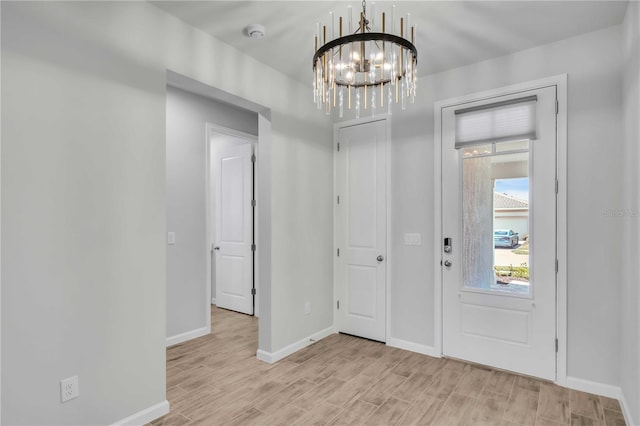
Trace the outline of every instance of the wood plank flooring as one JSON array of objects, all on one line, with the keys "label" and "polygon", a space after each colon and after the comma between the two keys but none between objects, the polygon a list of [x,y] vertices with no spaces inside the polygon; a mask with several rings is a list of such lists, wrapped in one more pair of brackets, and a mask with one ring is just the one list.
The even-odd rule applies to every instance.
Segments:
[{"label": "wood plank flooring", "polygon": [[560,387],[550,383],[452,360],[434,358],[386,346],[379,343],[340,334],[330,336],[272,365],[258,361],[256,357],[258,334],[256,318],[212,307],[212,334],[167,349],[167,397],[170,402],[171,413],[153,422],[152,426],[169,425],[464,425],[531,425],[535,426],[584,425],[621,426],[625,424],[618,401]]}]

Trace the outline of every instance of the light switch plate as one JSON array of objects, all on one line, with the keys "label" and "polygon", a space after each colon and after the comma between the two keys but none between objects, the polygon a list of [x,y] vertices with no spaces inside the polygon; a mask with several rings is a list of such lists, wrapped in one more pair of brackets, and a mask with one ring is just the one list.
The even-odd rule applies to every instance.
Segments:
[{"label": "light switch plate", "polygon": [[167,241],[169,245],[171,245],[175,244],[175,232],[168,232],[168,234]]},{"label": "light switch plate", "polygon": [[421,245],[421,234],[417,233],[405,233],[404,235],[404,239],[405,245],[413,245],[417,246]]}]

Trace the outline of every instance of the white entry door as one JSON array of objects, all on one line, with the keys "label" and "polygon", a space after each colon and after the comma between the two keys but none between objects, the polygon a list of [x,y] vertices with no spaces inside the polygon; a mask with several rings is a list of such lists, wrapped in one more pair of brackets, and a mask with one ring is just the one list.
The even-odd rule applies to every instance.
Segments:
[{"label": "white entry door", "polygon": [[339,128],[336,158],[336,260],[335,275],[337,300],[336,314],[339,331],[384,342],[386,338],[386,163],[386,145],[387,133],[385,120]]},{"label": "white entry door", "polygon": [[[556,86],[545,88],[442,109],[442,235],[443,355],[457,358],[554,381],[556,374]],[[510,229],[517,223],[521,232]]]},{"label": "white entry door", "polygon": [[215,185],[215,265],[216,303],[219,307],[253,315],[253,253],[252,249],[253,239],[252,183],[253,177],[252,144],[246,143],[238,145],[225,145],[217,149],[214,155]]}]

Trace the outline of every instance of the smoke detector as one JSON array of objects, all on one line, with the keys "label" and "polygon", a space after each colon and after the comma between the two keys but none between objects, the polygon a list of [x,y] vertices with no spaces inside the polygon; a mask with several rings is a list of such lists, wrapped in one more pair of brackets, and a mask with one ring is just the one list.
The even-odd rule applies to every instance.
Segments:
[{"label": "smoke detector", "polygon": [[266,30],[264,26],[259,24],[251,24],[246,27],[244,31],[246,36],[256,39],[262,38],[266,35]]}]

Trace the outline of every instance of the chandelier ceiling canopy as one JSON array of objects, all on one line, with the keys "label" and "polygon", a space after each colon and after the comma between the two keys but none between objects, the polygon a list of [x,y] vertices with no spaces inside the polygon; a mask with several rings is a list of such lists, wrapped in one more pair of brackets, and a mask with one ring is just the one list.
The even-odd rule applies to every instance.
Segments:
[{"label": "chandelier ceiling canopy", "polygon": [[357,25],[354,26],[352,6],[347,7],[346,22],[341,15],[337,21],[337,32],[334,12],[330,13],[330,26],[317,24],[314,42],[315,53],[313,57],[314,87],[314,101],[320,109],[324,109],[327,114],[331,113],[332,108],[338,108],[339,116],[343,116],[345,107],[349,109],[355,108],[356,119],[360,116],[362,110],[370,110],[373,115],[378,109],[391,113],[391,103],[399,103],[404,110],[408,99],[413,104],[416,90],[417,50],[415,46],[416,28],[410,24],[410,14],[399,18],[399,26],[395,25],[395,6],[391,7],[390,28],[387,27],[387,17],[384,11],[377,20],[374,4],[371,8],[369,21],[365,0],[363,2]]}]

